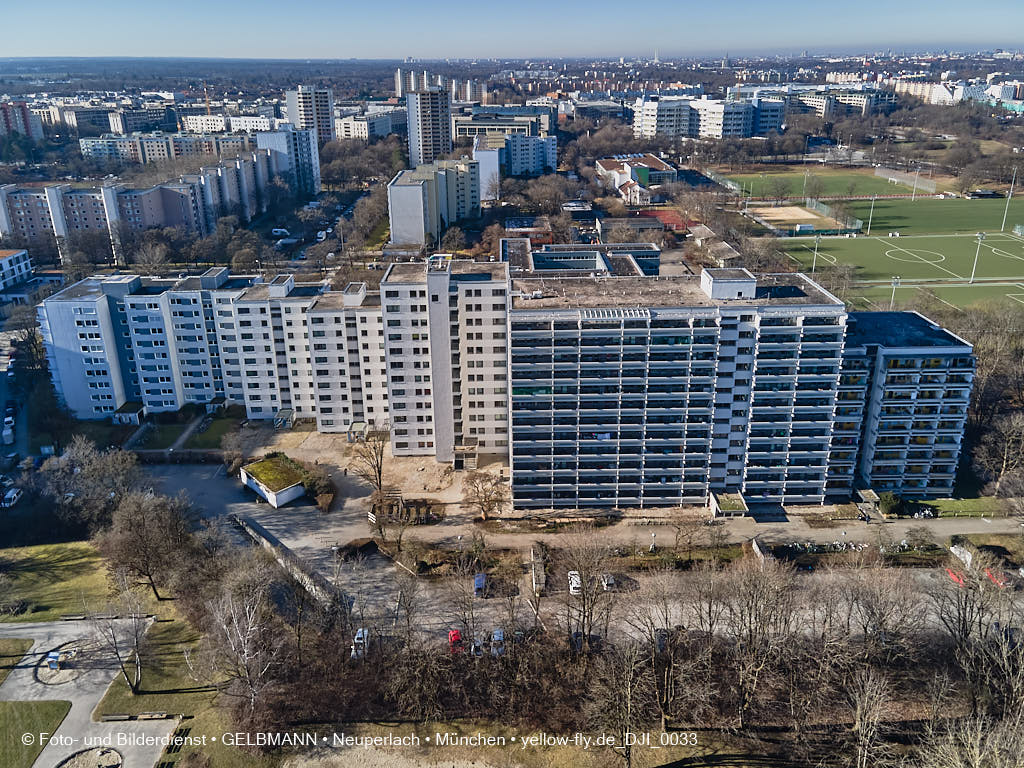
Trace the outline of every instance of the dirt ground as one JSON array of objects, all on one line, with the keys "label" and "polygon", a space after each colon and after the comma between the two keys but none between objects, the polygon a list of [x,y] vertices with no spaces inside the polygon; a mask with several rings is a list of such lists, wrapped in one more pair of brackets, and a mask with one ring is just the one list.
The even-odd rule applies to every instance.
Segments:
[{"label": "dirt ground", "polygon": [[[325,467],[332,476],[345,474],[353,459],[353,446],[344,434],[319,433],[300,425],[291,430],[276,430],[271,426],[262,425],[256,426],[249,425],[240,429],[243,451],[249,457],[256,457],[274,451],[280,451],[292,458]],[[450,465],[437,462],[432,456],[393,457],[389,448],[385,460],[384,479],[386,485],[398,487],[406,498],[427,498],[449,506],[449,512],[455,511],[463,498],[463,482],[468,472],[454,472]],[[507,461],[497,456],[481,456],[478,470],[495,473],[507,472]],[[340,494],[335,504],[344,502]]]},{"label": "dirt ground", "polygon": [[835,220],[800,206],[752,206],[747,209],[755,215],[768,222],[777,226],[790,226],[807,223],[813,224],[820,229],[834,229],[840,226]]}]

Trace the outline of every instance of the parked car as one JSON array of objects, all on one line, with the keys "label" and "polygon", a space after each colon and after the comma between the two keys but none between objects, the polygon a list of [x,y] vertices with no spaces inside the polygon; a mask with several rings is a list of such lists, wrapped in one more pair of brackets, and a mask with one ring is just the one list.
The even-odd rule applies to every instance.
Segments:
[{"label": "parked car", "polygon": [[355,633],[351,647],[350,659],[355,660],[361,659],[365,657],[369,638],[369,631],[365,628],[359,628]]},{"label": "parked car", "polygon": [[603,591],[613,591],[616,585],[614,576],[609,573],[605,573],[600,576],[600,581]]},{"label": "parked car", "polygon": [[463,652],[463,642],[460,630],[454,629],[456,630],[449,630],[448,635],[448,640],[450,653],[455,654]]},{"label": "parked car", "polygon": [[484,597],[486,589],[486,575],[482,573],[477,573],[474,578],[474,597]]},{"label": "parked car", "polygon": [[290,233],[287,229],[281,228],[276,228],[271,230],[271,236],[278,238],[285,237],[289,237]]},{"label": "parked car", "polygon": [[484,642],[480,639],[474,639],[471,644],[470,649],[470,654],[474,657],[479,658],[484,656]]},{"label": "parked car", "polygon": [[496,628],[492,630],[490,642],[490,651],[492,656],[498,657],[504,655],[505,651],[504,630],[500,628]]},{"label": "parked car", "polygon": [[574,570],[568,572],[568,587],[570,595],[580,595],[582,592],[582,580],[579,572]]},{"label": "parked car", "polygon": [[4,420],[4,427],[14,427],[15,423],[15,419],[13,415],[5,415]]},{"label": "parked car", "polygon": [[14,485],[14,480],[6,475],[0,475],[0,487],[7,488]]},{"label": "parked car", "polygon": [[22,489],[15,487],[11,487],[4,494],[2,501],[0,501],[0,507],[6,508],[10,508],[16,505],[20,500],[23,494]]}]

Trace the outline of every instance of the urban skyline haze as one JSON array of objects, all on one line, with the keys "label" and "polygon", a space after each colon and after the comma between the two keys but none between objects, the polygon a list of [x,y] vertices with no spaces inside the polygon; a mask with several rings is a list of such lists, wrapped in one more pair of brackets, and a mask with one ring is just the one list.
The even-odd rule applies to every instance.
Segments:
[{"label": "urban skyline haze", "polygon": [[957,13],[955,28],[949,22],[957,9],[952,3],[915,0],[899,4],[869,0],[839,14],[803,0],[780,0],[770,7],[748,0],[727,4],[683,3],[655,0],[645,4],[642,17],[659,23],[633,27],[640,18],[627,7],[604,0],[585,4],[575,0],[554,5],[536,0],[520,0],[515,14],[466,0],[450,0],[439,15],[435,5],[400,0],[383,9],[373,4],[333,4],[323,0],[299,0],[287,6],[291,23],[281,23],[281,6],[268,0],[255,0],[243,6],[236,2],[212,4],[195,0],[183,0],[174,13],[124,0],[110,0],[98,14],[95,7],[68,0],[58,0],[46,6],[46,17],[60,24],[40,24],[40,8],[28,3],[5,8],[5,27],[19,32],[5,39],[5,57],[79,56],[84,57],[202,57],[272,59],[350,59],[516,57],[549,56],[650,56],[657,49],[662,58],[690,55],[757,55],[803,51],[849,53],[887,49],[910,50],[1016,47],[1004,34],[1024,25],[1024,5],[1010,0],[990,0],[974,5],[972,14]]}]

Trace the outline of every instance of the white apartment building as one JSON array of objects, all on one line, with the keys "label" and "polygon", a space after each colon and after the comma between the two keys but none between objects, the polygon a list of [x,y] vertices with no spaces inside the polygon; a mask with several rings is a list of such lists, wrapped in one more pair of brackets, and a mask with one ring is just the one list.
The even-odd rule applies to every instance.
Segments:
[{"label": "white apartment building", "polygon": [[219,133],[229,130],[228,116],[224,114],[202,114],[198,115],[183,115],[179,120],[181,129],[185,131],[200,133]]},{"label": "white apartment building", "polygon": [[129,162],[142,164],[160,162],[175,158],[208,155],[215,157],[230,156],[254,148],[255,142],[247,135],[192,134],[188,133],[166,133],[157,132],[127,135],[105,134],[99,137],[80,138],[80,149],[83,157],[105,161]]},{"label": "white apartment building", "polygon": [[357,115],[350,115],[334,119],[337,138],[342,139],[357,139],[366,141],[386,136],[392,132],[391,113],[384,112],[375,114]]},{"label": "white apartment building", "polygon": [[25,281],[33,276],[33,264],[25,249],[0,249],[0,292]]},{"label": "white apartment building", "polygon": [[638,99],[634,105],[633,135],[638,138],[651,138],[658,136],[701,138],[746,138],[780,130],[784,119],[785,107],[781,102],[768,100],[730,101],[681,97],[650,96]]},{"label": "white apartment building", "polygon": [[392,264],[381,283],[381,298],[387,343],[388,398],[392,423],[392,448],[395,455],[432,455],[442,462],[453,461],[456,468],[464,468],[468,457],[483,454],[507,455],[509,437],[507,331],[508,299],[507,265],[454,261],[449,257],[435,256],[426,264]]},{"label": "white apartment building", "polygon": [[89,278],[53,295],[38,305],[41,330],[57,393],[78,418],[99,418],[123,409],[150,413],[176,410],[189,403],[233,402],[245,405],[249,418],[270,419],[289,409],[297,418],[315,418],[320,432],[344,431],[361,420],[384,426],[388,419],[384,341],[379,296],[367,293],[365,284],[350,284],[344,291],[332,292],[322,283],[296,284],[292,275],[281,275],[266,284],[251,276],[232,276],[223,268],[212,268],[201,276],[180,278],[148,278],[135,275]]},{"label": "white apartment building", "polygon": [[406,94],[408,129],[409,163],[414,167],[430,163],[452,150],[452,141],[450,103],[448,93],[438,87],[424,90],[411,91]]},{"label": "white apartment building", "polygon": [[509,457],[516,508],[624,509],[707,503],[712,493],[739,492],[750,502],[807,503],[849,498],[856,489],[871,488],[925,498],[951,495],[974,372],[972,347],[914,312],[854,313],[803,274],[753,275],[742,269],[711,269],[696,277],[643,277],[630,255],[577,252],[510,256],[510,262],[479,263],[442,256],[388,267],[378,295],[355,283],[338,292],[282,274],[268,283],[215,268],[197,277],[159,279],[125,275],[89,278],[63,290],[39,304],[41,329],[56,391],[80,419],[177,409],[186,403],[242,402],[250,418],[310,418],[321,431],[345,431],[358,424],[390,426],[394,455],[421,455],[469,469],[482,453]]},{"label": "white apartment building", "polygon": [[276,130],[279,121],[271,117],[263,115],[230,115],[227,119],[227,130],[234,132],[256,132]]},{"label": "white apartment building", "polygon": [[329,89],[322,89],[311,86],[301,85],[294,90],[286,91],[287,120],[299,130],[312,130],[319,146],[335,138],[333,92]]},{"label": "white apartment building", "polygon": [[43,123],[39,115],[29,108],[27,103],[18,101],[0,102],[0,137],[18,134],[24,135],[35,141],[42,141],[44,137],[43,128]]},{"label": "white apartment building", "polygon": [[519,134],[491,134],[482,133],[474,135],[473,146],[473,159],[480,163],[481,191],[484,199],[496,199],[498,190],[495,180],[499,181],[502,173],[507,176],[535,176],[554,171],[557,167],[557,139],[553,136],[538,137]]},{"label": "white apartment building", "polygon": [[445,229],[461,219],[480,217],[481,188],[480,165],[476,160],[459,160],[439,161],[410,170],[401,171],[388,183],[388,200],[391,242],[398,244],[424,244],[429,241],[437,242]]},{"label": "white apartment building", "polygon": [[255,135],[256,143],[259,148],[270,152],[273,173],[282,177],[287,181],[294,194],[302,196],[313,196],[321,191],[321,180],[319,154],[315,131],[298,129],[286,123],[280,125],[277,131],[260,132]]}]

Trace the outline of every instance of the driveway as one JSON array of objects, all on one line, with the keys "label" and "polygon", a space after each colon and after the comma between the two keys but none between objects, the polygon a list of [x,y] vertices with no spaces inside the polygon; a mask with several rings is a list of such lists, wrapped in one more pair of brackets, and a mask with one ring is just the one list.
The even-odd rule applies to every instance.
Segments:
[{"label": "driveway", "polygon": [[[52,741],[42,751],[32,768],[54,768],[71,755],[85,748],[84,739],[101,739],[110,735],[116,743],[119,734],[140,737],[163,739],[171,735],[178,724],[176,720],[101,723],[92,721],[92,712],[119,671],[113,659],[105,653],[82,663],[82,673],[73,680],[57,685],[48,685],[35,679],[36,666],[51,649],[79,640],[87,640],[93,636],[93,629],[87,621],[0,624],[0,637],[29,638],[34,641],[28,653],[0,686],[0,700],[66,700],[71,702],[70,710],[53,736],[60,737],[60,743]],[[124,768],[153,768],[165,748],[159,743],[151,745],[136,745],[114,746],[124,757]]]}]

